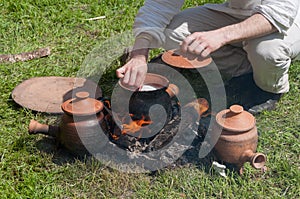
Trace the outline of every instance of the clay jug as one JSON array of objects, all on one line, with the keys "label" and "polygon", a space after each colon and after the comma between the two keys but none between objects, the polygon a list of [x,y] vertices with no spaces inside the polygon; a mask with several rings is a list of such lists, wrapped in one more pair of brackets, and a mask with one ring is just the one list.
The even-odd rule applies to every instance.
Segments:
[{"label": "clay jug", "polygon": [[77,155],[84,155],[89,153],[85,146],[87,145],[91,148],[99,146],[99,139],[101,136],[99,135],[104,127],[105,122],[103,122],[104,115],[102,111],[103,107],[103,103],[102,102],[92,98],[89,98],[89,92],[77,92],[75,98],[65,101],[61,106],[64,113],[61,119],[59,126],[54,126],[50,125],[42,124],[32,119],[29,125],[29,133],[32,134],[39,134],[37,133],[48,135],[56,138],[58,142],[71,152]]},{"label": "clay jug", "polygon": [[247,111],[244,111],[242,106],[238,105],[232,105],[230,108],[219,112],[216,116],[215,123],[213,126],[212,130],[216,137],[221,132],[220,138],[213,138],[218,140],[214,147],[214,150],[218,159],[227,163],[230,163],[235,165],[238,172],[242,174],[243,170],[243,166],[245,162],[250,162],[253,167],[257,169],[265,168],[266,157],[264,154],[256,152],[258,141],[258,136],[255,117]]}]

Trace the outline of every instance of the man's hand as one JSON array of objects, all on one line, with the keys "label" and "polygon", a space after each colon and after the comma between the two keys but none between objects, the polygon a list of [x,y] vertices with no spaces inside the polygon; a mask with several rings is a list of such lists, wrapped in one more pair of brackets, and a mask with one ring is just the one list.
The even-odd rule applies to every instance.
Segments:
[{"label": "man's hand", "polygon": [[217,29],[213,31],[201,32],[196,32],[190,35],[182,42],[181,47],[181,51],[185,53],[190,53],[204,57],[206,57],[210,55],[210,54],[218,49],[225,44],[225,39],[222,34],[219,33]]},{"label": "man's hand", "polygon": [[138,56],[136,56],[130,59],[125,65],[118,69],[117,69],[116,73],[118,78],[122,78],[122,83],[131,87],[135,87],[137,88],[141,87],[144,81],[147,71],[147,59],[142,55]]},{"label": "man's hand", "polygon": [[137,38],[133,47],[133,51],[130,54],[130,59],[125,65],[115,71],[118,78],[122,78],[121,80],[123,84],[138,89],[143,85],[147,71],[147,64],[149,52],[149,48],[150,42],[148,39],[141,38]]}]

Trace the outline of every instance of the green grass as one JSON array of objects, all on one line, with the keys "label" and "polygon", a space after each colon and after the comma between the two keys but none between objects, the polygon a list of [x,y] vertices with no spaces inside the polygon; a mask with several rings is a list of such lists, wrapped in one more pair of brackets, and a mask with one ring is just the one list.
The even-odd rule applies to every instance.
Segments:
[{"label": "green grass", "polygon": [[[0,54],[11,54],[35,50],[41,47],[50,46],[52,50],[50,57],[25,62],[9,63],[0,64],[0,167],[0,190],[1,198],[300,198],[300,164],[299,159],[300,149],[299,134],[300,124],[299,120],[300,116],[300,62],[295,62],[291,67],[290,73],[291,85],[291,91],[283,97],[275,111],[265,113],[257,117],[257,124],[260,134],[258,150],[266,154],[268,158],[267,165],[269,169],[264,175],[253,169],[246,163],[245,175],[240,176],[230,172],[228,178],[219,177],[212,169],[209,173],[194,165],[165,169],[154,174],[129,174],[110,169],[98,161],[91,159],[84,161],[73,159],[56,148],[54,141],[44,136],[30,136],[27,132],[27,127],[31,118],[47,123],[55,122],[56,117],[32,112],[16,106],[10,96],[13,88],[26,79],[39,76],[76,76],[84,59],[96,45],[114,36],[127,31],[131,29],[135,14],[144,1],[128,1],[114,0],[94,1],[90,0],[72,1],[43,0],[39,1],[15,1],[9,0],[0,2]],[[107,85],[103,85],[105,91],[109,90],[110,84],[116,80],[112,69],[104,81]],[[107,18],[96,21],[86,21],[85,19],[104,15]],[[189,1],[185,6],[196,5],[197,1]],[[198,1],[198,3],[205,3],[210,1]]]}]

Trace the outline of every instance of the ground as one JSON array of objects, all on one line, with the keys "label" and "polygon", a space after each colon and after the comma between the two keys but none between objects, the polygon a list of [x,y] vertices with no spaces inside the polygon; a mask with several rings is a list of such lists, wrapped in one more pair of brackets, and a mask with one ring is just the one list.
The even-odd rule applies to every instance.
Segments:
[{"label": "ground", "polygon": [[[16,1],[8,0],[0,3],[0,36],[1,40],[0,49],[0,54],[15,54],[49,46],[52,54],[48,57],[25,62],[7,63],[0,63],[0,118],[0,192],[2,198],[299,198],[300,164],[299,160],[300,148],[299,144],[300,84],[300,63],[294,61],[289,72],[291,87],[290,92],[283,97],[274,111],[264,113],[256,117],[259,136],[258,151],[266,153],[268,170],[265,174],[254,170],[247,163],[244,175],[240,176],[233,172],[228,172],[228,178],[220,177],[212,168],[205,169],[199,165],[195,164],[166,168],[153,173],[125,173],[112,169],[107,165],[93,159],[75,159],[65,152],[56,147],[53,139],[43,136],[32,136],[28,134],[27,130],[30,119],[35,119],[43,123],[56,124],[58,117],[34,112],[17,106],[11,98],[11,93],[14,88],[23,81],[32,77],[51,76],[58,76],[75,77],[87,55],[100,43],[131,29],[135,14],[144,1],[130,1],[113,0],[95,1],[87,0],[75,1],[71,0],[63,1],[52,0],[30,1]],[[112,64],[112,69],[106,72],[106,79],[101,80],[101,87],[107,95],[116,81],[114,70],[119,66],[117,61]],[[208,2],[220,2],[222,1],[186,1],[185,7]],[[99,16],[106,18],[93,21],[85,20]],[[151,56],[157,55],[159,51],[152,51]]]}]

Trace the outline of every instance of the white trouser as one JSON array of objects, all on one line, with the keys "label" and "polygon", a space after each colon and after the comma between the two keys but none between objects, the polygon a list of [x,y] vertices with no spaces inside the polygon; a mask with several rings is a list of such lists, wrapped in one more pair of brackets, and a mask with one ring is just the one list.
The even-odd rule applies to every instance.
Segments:
[{"label": "white trouser", "polygon": [[[300,28],[295,23],[289,30],[286,36],[276,33],[255,39],[224,46],[211,54],[211,56],[222,74],[230,78],[252,72],[254,80],[259,87],[266,91],[274,93],[284,93],[289,91],[288,70],[292,60],[300,56]],[[225,13],[216,11],[201,6],[198,7],[187,9],[175,15],[165,32],[166,36],[165,49],[173,49],[178,48],[180,42],[188,35],[194,32],[211,30],[242,21],[244,17],[236,16],[232,16]]]}]

